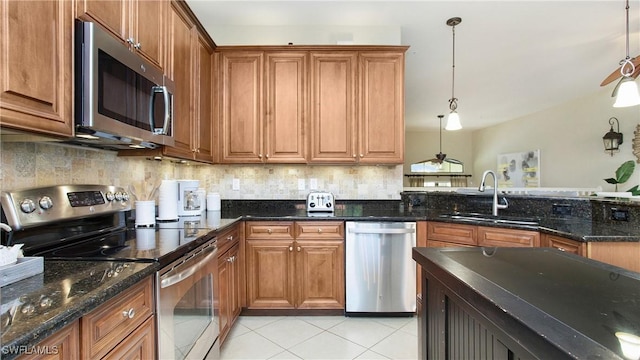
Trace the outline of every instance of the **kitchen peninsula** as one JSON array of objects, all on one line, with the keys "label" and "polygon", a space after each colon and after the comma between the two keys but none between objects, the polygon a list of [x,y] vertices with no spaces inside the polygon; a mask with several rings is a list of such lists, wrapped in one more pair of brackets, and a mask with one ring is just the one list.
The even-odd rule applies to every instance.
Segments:
[{"label": "kitchen peninsula", "polygon": [[637,337],[640,331],[640,316],[637,305],[640,301],[640,274],[631,272],[553,249],[483,248],[452,249],[432,248],[414,248],[413,257],[422,268],[422,306],[419,310],[419,347],[422,359],[454,359],[471,358],[478,359],[525,358],[554,359],[636,359],[640,354],[623,354],[619,338],[622,332]]}]

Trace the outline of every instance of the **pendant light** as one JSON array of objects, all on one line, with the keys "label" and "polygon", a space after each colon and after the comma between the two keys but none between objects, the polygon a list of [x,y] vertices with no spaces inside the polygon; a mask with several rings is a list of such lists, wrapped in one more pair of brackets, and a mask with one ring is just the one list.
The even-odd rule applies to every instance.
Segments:
[{"label": "pendant light", "polygon": [[632,76],[636,69],[632,59],[629,55],[629,1],[627,0],[625,9],[626,11],[626,58],[620,61],[620,73],[623,75],[621,79],[613,90],[612,97],[616,98],[613,107],[625,107],[634,106],[640,104],[640,95],[638,91],[638,87]]},{"label": "pendant light", "polygon": [[462,128],[459,116],[457,112],[457,103],[458,99],[454,96],[455,76],[455,26],[460,24],[462,20],[460,17],[454,17],[447,20],[446,24],[452,27],[453,50],[452,75],[452,95],[449,101],[449,107],[451,111],[447,118],[447,122],[445,128],[447,130],[458,130]]}]

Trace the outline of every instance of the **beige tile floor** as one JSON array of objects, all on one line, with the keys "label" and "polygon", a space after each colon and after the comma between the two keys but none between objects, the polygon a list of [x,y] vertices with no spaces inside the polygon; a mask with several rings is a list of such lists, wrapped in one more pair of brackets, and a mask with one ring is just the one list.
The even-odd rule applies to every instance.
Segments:
[{"label": "beige tile floor", "polygon": [[271,359],[417,359],[417,321],[415,317],[354,317],[332,316],[240,316],[221,349],[221,360],[237,359],[248,360]]}]

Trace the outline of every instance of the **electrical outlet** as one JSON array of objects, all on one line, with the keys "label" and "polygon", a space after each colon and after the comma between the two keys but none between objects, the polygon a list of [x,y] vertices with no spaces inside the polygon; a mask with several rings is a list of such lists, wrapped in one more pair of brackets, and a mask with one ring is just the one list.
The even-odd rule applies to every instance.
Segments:
[{"label": "electrical outlet", "polygon": [[298,190],[305,190],[305,180],[303,179],[298,179]]},{"label": "electrical outlet", "polygon": [[318,190],[318,188],[317,179],[313,178],[311,178],[309,182],[309,188],[312,190]]},{"label": "electrical outlet", "polygon": [[232,182],[232,190],[240,190],[240,183],[239,179],[235,178],[234,178]]}]

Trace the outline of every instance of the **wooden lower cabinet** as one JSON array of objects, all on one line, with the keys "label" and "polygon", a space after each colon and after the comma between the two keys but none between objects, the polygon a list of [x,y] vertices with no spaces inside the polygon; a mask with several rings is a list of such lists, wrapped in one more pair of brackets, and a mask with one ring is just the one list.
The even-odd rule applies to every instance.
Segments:
[{"label": "wooden lower cabinet", "polygon": [[307,222],[250,222],[246,223],[247,307],[251,309],[344,309],[344,226],[342,221],[309,221]]},{"label": "wooden lower cabinet", "polygon": [[497,247],[540,247],[540,235],[538,231],[531,231],[525,230],[478,226],[478,246]]},{"label": "wooden lower cabinet", "polygon": [[240,284],[239,249],[240,245],[237,241],[232,247],[218,257],[218,287],[220,340],[222,344],[239,315],[241,311],[240,290]]},{"label": "wooden lower cabinet", "polygon": [[[142,358],[155,358],[155,331],[153,331],[154,298],[152,276],[137,284],[80,319],[82,340],[81,353],[83,359],[99,359],[109,355],[114,351],[121,355],[137,353],[150,355]],[[140,330],[147,326],[148,330]],[[149,346],[150,342],[154,346]]]},{"label": "wooden lower cabinet", "polygon": [[563,251],[573,253],[578,255],[585,256],[586,254],[586,243],[580,242],[563,237],[558,236],[549,234],[541,234],[541,247],[551,247]]},{"label": "wooden lower cabinet", "polygon": [[588,242],[586,245],[586,256],[591,259],[597,260],[602,262],[620,267],[631,271],[640,272],[640,246],[640,242]]},{"label": "wooden lower cabinet", "polygon": [[43,340],[35,347],[40,354],[26,354],[19,357],[21,359],[63,359],[67,360],[82,359],[156,359],[156,336],[154,294],[154,276],[150,276],[143,280],[76,321]]},{"label": "wooden lower cabinet", "polygon": [[57,359],[62,360],[73,360],[80,359],[80,346],[79,321],[74,321],[73,323],[60,330],[39,343],[36,347],[37,351],[41,354],[26,354],[22,355],[17,359],[42,359],[53,360]]}]

